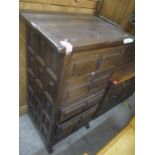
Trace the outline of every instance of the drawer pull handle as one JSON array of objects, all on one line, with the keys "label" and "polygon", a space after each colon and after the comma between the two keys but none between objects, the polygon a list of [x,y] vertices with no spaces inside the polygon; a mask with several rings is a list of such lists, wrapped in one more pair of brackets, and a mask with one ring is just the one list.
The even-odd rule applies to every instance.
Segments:
[{"label": "drawer pull handle", "polygon": [[100,65],[104,63],[102,62],[104,62],[102,57],[100,57],[97,61],[96,70],[99,69]]},{"label": "drawer pull handle", "polygon": [[93,72],[92,71],[91,76],[89,82],[89,91],[93,86],[94,88],[95,78],[95,73]]},{"label": "drawer pull handle", "polygon": [[89,83],[89,88],[90,90],[93,86],[94,88],[94,80],[91,79]]}]

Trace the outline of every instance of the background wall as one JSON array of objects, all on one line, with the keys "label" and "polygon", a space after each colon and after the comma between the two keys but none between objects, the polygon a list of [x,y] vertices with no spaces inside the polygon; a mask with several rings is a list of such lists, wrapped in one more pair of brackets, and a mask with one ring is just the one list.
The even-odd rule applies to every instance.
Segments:
[{"label": "background wall", "polygon": [[19,70],[19,104],[20,114],[24,113],[26,110],[26,55],[25,40],[26,39],[25,36],[25,23],[20,18],[19,25],[19,41],[20,39],[19,46],[19,65],[20,63]]},{"label": "background wall", "polygon": [[93,14],[96,7],[96,2],[98,1],[90,0],[80,0],[77,2],[75,2],[79,0],[21,0],[20,1],[20,9],[25,10],[30,10],[45,11],[49,11],[66,12],[74,12],[76,11],[76,7],[74,6],[78,6],[80,8],[77,11],[81,13],[86,13]]},{"label": "background wall", "polygon": [[135,0],[104,0],[104,3],[102,5],[102,9],[100,10],[100,14],[109,19],[119,24],[122,28],[131,33],[134,34],[134,22],[135,6]]},{"label": "background wall", "polygon": [[[19,5],[20,11],[29,11],[54,12],[61,12],[76,13],[80,13],[93,14],[96,12],[96,8],[98,3],[98,0],[79,0],[78,5],[76,2],[77,0],[20,0]],[[102,15],[114,21],[119,24],[126,30],[130,32],[133,32],[132,27],[129,21],[130,15],[131,17],[133,13],[134,15],[134,0],[104,0],[101,11],[101,15]],[[20,59],[19,57],[20,63],[20,71],[19,75],[20,81],[19,80],[20,89],[19,87],[20,93],[19,92],[20,99],[19,97],[20,114],[22,114],[26,112],[26,59],[25,38],[25,25],[24,21],[20,18],[20,27],[19,34],[20,40],[19,47],[19,51]],[[76,7],[76,3],[77,5],[79,7]]]}]

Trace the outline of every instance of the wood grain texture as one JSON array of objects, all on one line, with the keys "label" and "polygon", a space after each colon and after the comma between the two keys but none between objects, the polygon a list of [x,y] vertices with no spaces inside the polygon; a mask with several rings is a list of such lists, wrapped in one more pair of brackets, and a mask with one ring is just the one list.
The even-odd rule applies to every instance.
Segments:
[{"label": "wood grain texture", "polygon": [[96,5],[97,1],[85,0],[81,0],[78,2],[77,2],[74,0],[20,0],[20,2],[24,2],[37,3],[48,4],[52,5],[67,6],[75,7],[76,5],[81,8],[92,8],[92,9],[96,7]]},{"label": "wood grain texture", "polygon": [[128,37],[132,37],[129,35],[124,33],[120,28],[115,26],[110,23],[95,16],[89,15],[84,15],[64,14],[55,14],[29,13],[22,13],[22,17],[23,16],[25,20],[30,22],[30,24],[34,24],[36,25],[36,29],[41,30],[41,32],[46,38],[50,39],[52,44],[54,44],[57,49],[62,53],[61,51],[64,47],[60,42],[60,41],[65,39],[66,37],[72,45],[75,51],[76,50],[82,50],[85,48],[89,49],[91,45],[92,46],[96,46],[95,47],[99,45],[103,46],[104,45],[108,47],[112,44],[118,45],[122,45],[123,39]]},{"label": "wood grain texture", "polygon": [[[19,38],[19,50],[20,48],[19,53],[19,61],[20,65],[19,78],[19,86],[20,84],[19,91],[20,89],[19,94],[19,103],[20,109],[22,108],[21,107],[26,105],[26,55],[25,40],[26,39],[25,34],[26,36],[25,31],[25,24],[23,20],[21,19],[20,18],[20,22],[19,25],[20,23]],[[21,111],[25,111],[26,110],[19,110]]]},{"label": "wood grain texture", "polygon": [[94,9],[80,8],[76,9],[76,7],[74,7],[54,5],[47,4],[37,3],[21,2],[20,3],[20,10],[35,11],[45,11],[60,12],[75,13],[81,13],[92,14],[94,13]]},{"label": "wood grain texture", "polygon": [[135,5],[135,1],[133,0],[104,0],[102,7],[102,9],[100,11],[100,15],[101,15],[119,24],[123,28],[128,31],[130,31],[131,27],[130,18],[133,14],[134,16]]},{"label": "wood grain texture", "polygon": [[20,10],[24,10],[39,11],[48,11],[61,12],[76,13],[80,13],[93,14],[95,11],[97,4],[98,3],[93,1],[87,0],[83,0],[76,3],[75,0],[43,0],[21,0],[20,3]]}]

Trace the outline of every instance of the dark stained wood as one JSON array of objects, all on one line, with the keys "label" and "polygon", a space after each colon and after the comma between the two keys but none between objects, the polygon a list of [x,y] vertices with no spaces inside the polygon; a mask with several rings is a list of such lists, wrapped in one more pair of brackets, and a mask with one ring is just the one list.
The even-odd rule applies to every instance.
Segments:
[{"label": "dark stained wood", "polygon": [[99,45],[105,46],[114,45],[120,45],[123,43],[123,39],[130,37],[133,37],[128,34],[127,34],[121,29],[95,16],[85,15],[64,15],[58,14],[60,15],[52,14],[41,14],[23,13],[24,18],[36,29],[46,37],[49,41],[53,43],[53,45],[57,47],[60,52],[64,47],[59,42],[65,39],[67,39],[73,46],[75,50],[85,48],[89,49],[89,46],[92,47]]},{"label": "dark stained wood", "polygon": [[92,118],[94,113],[95,113],[98,106],[98,104],[96,104],[96,105],[90,108],[84,112],[79,115],[75,117],[74,117],[68,121],[64,123],[60,124],[62,125],[58,124],[57,123],[58,128],[57,133],[58,137],[56,138],[59,139],[59,140],[70,134],[72,132],[76,130],[86,123],[87,122]]},{"label": "dark stained wood", "polygon": [[94,94],[89,97],[83,99],[77,102],[74,102],[74,103],[67,106],[63,106],[61,110],[60,122],[66,121],[68,119],[82,112],[83,112],[90,107],[100,102],[104,92],[102,89],[102,91]]},{"label": "dark stained wood", "polygon": [[[27,73],[28,77],[27,86],[28,96],[27,100],[28,104],[28,111],[35,125],[39,132],[48,151],[51,152],[53,145],[58,141],[67,136],[82,126],[89,127],[89,122],[97,111],[98,107],[102,106],[102,100],[106,93],[109,81],[112,77],[113,73],[121,63],[120,59],[124,57],[124,62],[129,62],[128,57],[130,57],[130,47],[133,43],[123,45],[123,39],[130,37],[134,38],[127,34],[116,26],[106,21],[94,16],[78,15],[40,14],[24,13],[23,16],[26,21],[27,35],[27,41],[26,45],[27,49]],[[60,44],[60,41],[65,39],[66,37],[73,46],[73,52],[66,54],[66,50],[63,45]],[[127,55],[123,55],[126,51]]]},{"label": "dark stained wood", "polygon": [[124,81],[117,84],[114,84],[113,81],[110,82],[105,95],[103,98],[102,102],[99,107],[98,109],[95,117],[96,117],[106,112],[112,108],[119,104],[133,94],[135,90],[135,78],[133,77],[129,79]]}]

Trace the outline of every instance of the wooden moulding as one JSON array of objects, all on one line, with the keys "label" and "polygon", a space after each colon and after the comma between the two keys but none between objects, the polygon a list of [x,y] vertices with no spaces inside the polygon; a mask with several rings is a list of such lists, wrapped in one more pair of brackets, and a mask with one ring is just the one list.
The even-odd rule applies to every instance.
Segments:
[{"label": "wooden moulding", "polygon": [[56,5],[62,6],[73,7],[78,6],[80,8],[89,8],[93,9],[96,8],[97,1],[93,1],[93,0],[92,1],[88,0],[81,0],[78,2],[77,2],[74,0],[20,0],[20,2],[34,3],[39,4],[37,3],[41,4],[45,4]]},{"label": "wooden moulding", "polygon": [[25,41],[26,43],[25,38],[26,34],[25,29],[25,25],[24,21],[20,18],[20,25],[19,40],[20,40],[19,45],[19,57],[20,57],[19,61],[20,65],[19,78],[20,78],[19,83],[20,87],[19,85],[19,111],[20,115],[25,113],[26,111],[26,95],[27,97],[26,88],[26,84],[27,86],[26,79],[27,79],[26,72],[26,52]]},{"label": "wooden moulding", "polygon": [[36,3],[24,2],[20,2],[20,10],[38,11],[42,11],[45,12],[43,11],[59,12],[74,13],[81,13],[90,14],[94,14],[95,10],[96,9],[88,8],[80,8],[82,7],[77,8],[73,6],[68,6],[56,5],[44,3]]},{"label": "wooden moulding", "polygon": [[131,28],[130,27],[131,23],[130,25],[130,20],[129,20],[132,15],[134,15],[135,7],[135,1],[133,0],[101,0],[99,3],[96,14],[99,16],[103,16],[117,23],[118,24],[124,29],[129,32]]}]

